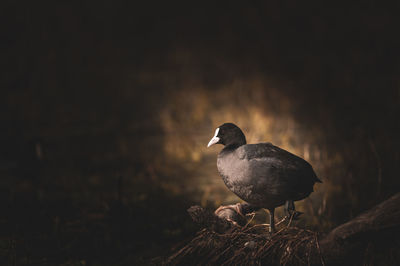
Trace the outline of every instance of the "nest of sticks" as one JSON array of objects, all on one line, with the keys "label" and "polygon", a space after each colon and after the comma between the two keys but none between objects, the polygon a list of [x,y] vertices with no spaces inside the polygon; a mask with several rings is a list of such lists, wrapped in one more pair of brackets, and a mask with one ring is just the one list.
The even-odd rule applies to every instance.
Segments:
[{"label": "nest of sticks", "polygon": [[[203,209],[191,210],[189,208],[189,212],[196,223],[208,223],[206,227],[198,232],[196,237],[179,250],[165,260],[165,265],[192,265],[193,263],[203,265],[309,265],[314,264],[325,265],[322,255],[318,239],[318,233],[308,230],[302,229],[295,227],[283,226],[280,230],[273,234],[269,233],[269,224],[250,225],[250,220],[246,225],[242,226],[227,219],[221,218],[217,215],[207,214]],[[202,217],[203,220],[199,221],[198,217]]]},{"label": "nest of sticks", "polygon": [[250,221],[255,217],[250,214],[254,211],[249,205],[241,204],[222,206],[214,212],[205,210],[199,206],[193,206],[187,210],[194,221],[202,228],[192,240],[172,255],[164,260],[164,264],[171,265],[327,265],[400,265],[400,241],[398,237],[400,230],[400,192],[345,223],[336,227],[320,238],[317,232],[289,226],[291,222],[290,218],[287,225],[280,226],[280,230],[273,234],[269,233],[269,224],[252,225]]}]

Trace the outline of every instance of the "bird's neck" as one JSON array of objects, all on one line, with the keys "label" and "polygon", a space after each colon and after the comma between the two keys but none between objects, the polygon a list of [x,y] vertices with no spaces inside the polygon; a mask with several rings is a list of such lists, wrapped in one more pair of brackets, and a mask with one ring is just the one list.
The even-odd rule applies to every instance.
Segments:
[{"label": "bird's neck", "polygon": [[240,140],[242,141],[237,141],[226,144],[223,150],[227,151],[234,150],[240,147],[241,146],[246,144],[246,140]]}]

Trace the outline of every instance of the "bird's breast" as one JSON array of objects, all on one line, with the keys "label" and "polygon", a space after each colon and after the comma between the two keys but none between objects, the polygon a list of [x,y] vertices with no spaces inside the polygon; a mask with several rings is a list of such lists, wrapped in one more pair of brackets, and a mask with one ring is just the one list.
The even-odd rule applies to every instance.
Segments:
[{"label": "bird's breast", "polygon": [[247,160],[242,160],[236,157],[235,154],[227,154],[229,155],[219,156],[217,162],[217,167],[220,174],[224,182],[229,189],[243,199],[248,200],[254,188],[254,183],[250,181],[252,175],[249,175],[249,165]]}]

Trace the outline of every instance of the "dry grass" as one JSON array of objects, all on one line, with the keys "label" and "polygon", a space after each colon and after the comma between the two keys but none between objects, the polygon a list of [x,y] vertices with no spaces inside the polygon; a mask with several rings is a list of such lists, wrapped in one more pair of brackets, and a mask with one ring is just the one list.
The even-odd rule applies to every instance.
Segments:
[{"label": "dry grass", "polygon": [[261,225],[255,225],[248,227],[235,227],[229,232],[222,234],[206,229],[201,230],[194,239],[166,260],[166,265],[188,265],[193,263],[203,265],[296,265],[325,264],[320,251],[318,239],[318,233],[308,230],[302,229],[295,227],[286,227],[271,235],[268,231],[268,227]]}]

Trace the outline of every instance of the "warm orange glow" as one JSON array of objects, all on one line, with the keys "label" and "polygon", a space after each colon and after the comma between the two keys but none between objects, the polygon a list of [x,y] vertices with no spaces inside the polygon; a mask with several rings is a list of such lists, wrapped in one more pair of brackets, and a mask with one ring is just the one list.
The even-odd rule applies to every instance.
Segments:
[{"label": "warm orange glow", "polygon": [[[297,203],[298,209],[306,213],[306,220],[310,223],[318,223],[316,216],[323,214],[326,206],[326,201],[329,196],[327,192],[332,186],[327,178],[326,169],[330,164],[335,165],[340,161],[340,157],[327,158],[327,153],[319,143],[321,133],[313,129],[306,128],[299,124],[293,119],[290,101],[279,93],[279,88],[268,87],[268,81],[261,79],[252,79],[248,80],[238,80],[214,90],[209,90],[201,86],[175,92],[170,98],[165,108],[160,114],[160,119],[165,134],[164,139],[164,148],[166,163],[176,168],[184,169],[187,175],[178,177],[174,181],[164,180],[164,188],[174,188],[175,193],[190,194],[194,200],[204,205],[211,204],[215,205],[233,203],[241,200],[226,188],[216,169],[216,157],[222,146],[216,145],[210,148],[206,147],[216,128],[224,122],[232,122],[241,127],[245,134],[248,143],[270,142],[304,158],[312,164],[317,173],[324,181],[323,185],[316,185],[315,191],[310,198]],[[164,164],[162,172],[168,171]]]}]

